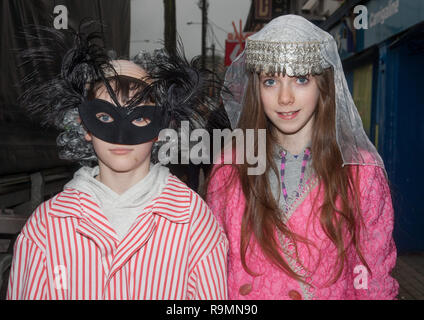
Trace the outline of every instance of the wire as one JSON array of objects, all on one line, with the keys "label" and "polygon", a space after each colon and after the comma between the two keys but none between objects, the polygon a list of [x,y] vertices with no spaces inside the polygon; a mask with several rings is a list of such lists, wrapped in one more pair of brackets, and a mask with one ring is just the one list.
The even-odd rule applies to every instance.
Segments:
[{"label": "wire", "polygon": [[216,42],[222,50],[222,52],[225,52],[225,49],[224,48],[218,39],[214,31],[212,25],[211,28],[207,28],[211,30],[211,32],[210,30],[213,40],[214,38]]},{"label": "wire", "polygon": [[225,49],[220,42],[217,37],[212,28],[211,27],[211,31],[212,35],[215,40],[215,41],[221,49],[222,50],[215,50],[218,51],[225,53]]},{"label": "wire", "polygon": [[226,30],[219,26],[209,18],[208,17],[208,21],[209,21],[217,28],[222,31],[226,33],[230,33],[230,32]]}]

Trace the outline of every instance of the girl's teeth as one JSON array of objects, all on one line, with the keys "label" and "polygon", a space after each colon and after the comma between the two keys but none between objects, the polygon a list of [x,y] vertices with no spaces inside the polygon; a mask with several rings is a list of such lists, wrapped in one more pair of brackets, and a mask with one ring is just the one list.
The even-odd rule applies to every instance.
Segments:
[{"label": "girl's teeth", "polygon": [[292,115],[298,111],[293,111],[295,112],[288,112],[290,113],[282,112],[281,113],[281,114],[286,115]]}]

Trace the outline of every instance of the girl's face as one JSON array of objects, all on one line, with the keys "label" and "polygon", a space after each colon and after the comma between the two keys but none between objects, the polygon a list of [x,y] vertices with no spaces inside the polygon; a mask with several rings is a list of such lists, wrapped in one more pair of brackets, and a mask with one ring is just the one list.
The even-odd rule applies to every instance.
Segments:
[{"label": "girl's face", "polygon": [[[110,143],[102,140],[90,133],[86,133],[85,139],[92,142],[95,151],[98,158],[99,164],[107,166],[110,169],[115,172],[128,172],[136,170],[150,161],[151,150],[154,140],[135,145],[122,145]],[[102,99],[114,104],[112,99],[104,87],[97,91],[96,96],[97,99]],[[108,122],[113,121],[113,118],[109,115],[105,113],[100,113],[95,116],[102,122]],[[148,124],[150,120],[141,118],[133,120],[133,124],[140,127]],[[123,101],[118,101],[123,105]],[[141,109],[143,106],[139,106]]]},{"label": "girl's face", "polygon": [[319,91],[316,80],[313,76],[297,77],[292,77],[279,75],[269,76],[262,74],[259,76],[260,86],[260,95],[264,111],[276,130],[277,138],[284,138],[284,136],[291,135],[307,136],[307,140],[311,138],[313,124],[319,96]]}]

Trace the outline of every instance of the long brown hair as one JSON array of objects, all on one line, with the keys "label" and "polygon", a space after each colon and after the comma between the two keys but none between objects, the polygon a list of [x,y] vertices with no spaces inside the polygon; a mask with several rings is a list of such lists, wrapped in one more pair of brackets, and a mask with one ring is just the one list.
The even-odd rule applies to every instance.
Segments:
[{"label": "long brown hair", "polygon": [[[314,130],[311,143],[311,149],[313,157],[312,167],[319,182],[319,188],[323,188],[324,194],[324,200],[318,209],[314,200],[312,218],[318,218],[322,228],[327,236],[336,246],[338,254],[334,275],[326,284],[335,283],[342,273],[347,256],[347,249],[353,245],[362,263],[370,270],[361,252],[359,245],[359,233],[362,223],[360,212],[359,188],[357,182],[357,166],[343,166],[343,160],[336,139],[335,118],[336,110],[335,99],[334,76],[333,69],[325,69],[322,74],[314,76],[320,93],[315,115]],[[266,129],[266,172],[261,175],[248,175],[247,170],[249,166],[246,161],[242,164],[232,165],[237,169],[230,180],[239,179],[246,201],[246,206],[242,220],[240,249],[242,265],[248,274],[255,275],[246,262],[246,254],[253,235],[265,256],[285,273],[294,278],[304,282],[302,277],[294,272],[282,256],[279,249],[281,245],[275,235],[277,230],[295,244],[295,251],[298,262],[299,258],[296,243],[300,241],[312,245],[307,239],[290,231],[281,219],[281,211],[276,200],[272,195],[269,179],[270,169],[274,174],[280,175],[273,159],[273,146],[277,142],[272,132],[273,126],[264,113],[260,97],[259,74],[252,73],[249,78],[243,109],[238,125],[242,130],[251,129]],[[258,142],[255,140],[255,150],[258,150]],[[217,172],[217,167],[212,173]],[[210,175],[208,182],[212,179]]]}]

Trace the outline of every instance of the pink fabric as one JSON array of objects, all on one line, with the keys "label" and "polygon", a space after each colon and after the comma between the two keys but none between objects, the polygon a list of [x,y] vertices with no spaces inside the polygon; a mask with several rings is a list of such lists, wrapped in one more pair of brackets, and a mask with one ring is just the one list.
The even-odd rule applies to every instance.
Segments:
[{"label": "pink fabric", "polygon": [[[348,251],[348,256],[343,273],[335,284],[328,286],[323,285],[332,277],[337,254],[336,248],[324,233],[317,217],[311,213],[313,199],[317,196],[317,208],[323,202],[323,189],[316,185],[297,208],[287,222],[291,230],[311,240],[316,247],[298,244],[299,255],[304,266],[313,273],[307,282],[312,284],[313,292],[312,299],[395,299],[398,292],[398,282],[389,275],[396,262],[396,248],[392,236],[394,216],[389,188],[382,169],[374,166],[359,166],[359,173],[362,213],[365,227],[361,232],[360,242],[362,253],[373,274],[367,274],[367,289],[361,288],[364,284],[365,268],[361,267],[361,261],[351,246]],[[226,233],[230,244],[228,260],[228,299],[292,299],[297,296],[307,298],[298,281],[288,276],[265,258],[254,239],[252,237],[252,249],[248,251],[247,265],[260,275],[252,276],[243,269],[240,257],[240,239],[241,223],[245,205],[245,199],[238,179],[230,188],[227,183],[233,169],[229,164],[217,169],[209,185],[207,202]]]}]

